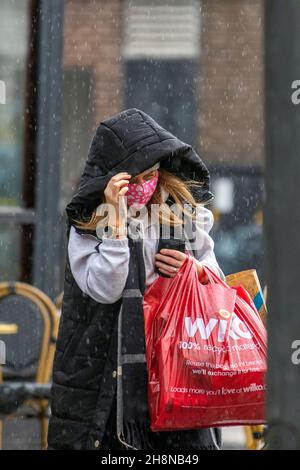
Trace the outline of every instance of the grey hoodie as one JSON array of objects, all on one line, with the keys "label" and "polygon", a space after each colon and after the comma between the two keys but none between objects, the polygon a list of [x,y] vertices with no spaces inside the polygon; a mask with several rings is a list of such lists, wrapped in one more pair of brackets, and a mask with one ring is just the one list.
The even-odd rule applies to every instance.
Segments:
[{"label": "grey hoodie", "polygon": [[[71,270],[76,282],[83,292],[99,302],[110,304],[116,302],[121,296],[128,275],[129,261],[129,251],[128,238],[120,239],[104,238],[99,246],[99,239],[92,235],[78,233],[72,225],[69,238],[68,251]],[[213,270],[221,279],[225,280],[225,276],[218,263],[214,251],[214,242],[209,233],[214,223],[214,219],[212,211],[201,205],[200,210],[201,217],[196,222],[196,231],[200,241],[195,257],[199,261]],[[155,256],[158,246],[158,224],[142,225],[144,244],[144,256],[146,275],[146,286],[150,285],[160,274],[154,272],[155,264]],[[192,254],[192,250],[186,250]]]}]

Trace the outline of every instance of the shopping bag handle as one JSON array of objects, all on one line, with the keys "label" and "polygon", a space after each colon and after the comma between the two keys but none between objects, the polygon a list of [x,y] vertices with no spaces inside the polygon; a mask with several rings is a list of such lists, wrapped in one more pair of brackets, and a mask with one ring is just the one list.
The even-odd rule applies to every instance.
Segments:
[{"label": "shopping bag handle", "polygon": [[207,276],[210,283],[215,284],[223,285],[225,287],[230,289],[230,286],[219,277],[212,269],[207,266],[203,264],[202,265],[203,270],[204,268],[204,272]]},{"label": "shopping bag handle", "polygon": [[[234,289],[234,287],[230,286],[220,278],[216,274],[212,269],[205,265],[202,265],[204,269],[204,271],[207,275],[209,282],[221,285],[229,289]],[[248,302],[244,297],[243,300],[247,302],[254,311],[256,314],[256,308],[252,298],[248,291],[242,286],[240,286],[240,287],[248,297]]]}]

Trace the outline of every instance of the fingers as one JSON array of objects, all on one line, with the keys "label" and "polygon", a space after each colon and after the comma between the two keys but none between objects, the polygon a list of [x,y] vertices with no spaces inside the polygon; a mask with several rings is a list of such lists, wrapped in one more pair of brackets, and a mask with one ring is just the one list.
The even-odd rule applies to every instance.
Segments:
[{"label": "fingers", "polygon": [[126,172],[122,172],[113,176],[110,180],[104,192],[107,202],[110,202],[114,204],[119,204],[119,197],[121,197],[125,195],[128,190],[128,184],[131,177],[131,175]]},{"label": "fingers", "polygon": [[116,191],[115,190],[119,192],[121,188],[125,185],[127,185],[126,188],[128,185],[129,181],[131,177],[132,176],[126,173],[120,173],[111,178],[110,183],[109,185],[112,191]]},{"label": "fingers", "polygon": [[172,274],[176,275],[181,266],[172,266],[168,264],[163,263],[159,261],[156,261],[156,266],[161,270],[168,273],[168,274]]},{"label": "fingers", "polygon": [[[155,263],[159,270],[163,272],[168,274],[172,274],[172,277],[175,276],[183,264],[185,260],[187,255],[183,253],[176,250],[167,249],[163,249],[155,255]],[[167,252],[168,254],[163,255],[162,252]]]},{"label": "fingers", "polygon": [[155,255],[156,261],[158,264],[159,262],[162,267],[170,266],[173,268],[178,268],[182,265],[182,261],[177,261],[170,257],[162,257],[162,255],[157,254]]},{"label": "fingers", "polygon": [[164,249],[161,249],[159,254],[163,255],[164,256],[169,256],[181,261],[186,259],[187,254],[180,251],[171,249],[162,248]]},{"label": "fingers", "polygon": [[155,256],[157,260],[168,264],[172,266],[179,267],[182,265],[185,260],[187,255],[184,253],[180,252],[176,250],[166,250],[171,254],[161,254],[165,249],[160,251],[160,253],[157,253]]},{"label": "fingers", "polygon": [[128,188],[129,187],[125,186],[119,191],[119,196],[123,196],[128,190]]},{"label": "fingers", "polygon": [[119,188],[125,184],[129,185],[128,184],[128,180],[123,179],[115,182],[113,182],[113,186],[116,188]]},{"label": "fingers", "polygon": [[164,274],[171,278],[174,278],[175,277],[177,273],[170,273],[169,271],[162,269],[164,268],[159,268],[159,271]]},{"label": "fingers", "polygon": [[126,172],[121,172],[115,175],[110,179],[113,181],[117,181],[121,179],[122,178],[130,179],[131,177],[132,176],[128,173]]}]

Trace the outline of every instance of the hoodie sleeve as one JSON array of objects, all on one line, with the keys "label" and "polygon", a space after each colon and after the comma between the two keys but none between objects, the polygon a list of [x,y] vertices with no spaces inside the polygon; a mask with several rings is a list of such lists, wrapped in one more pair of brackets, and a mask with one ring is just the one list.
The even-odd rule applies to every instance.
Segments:
[{"label": "hoodie sleeve", "polygon": [[214,217],[212,211],[203,206],[199,206],[197,210],[195,241],[192,245],[192,249],[196,250],[195,258],[203,264],[207,266],[215,272],[221,279],[225,281],[225,275],[219,265],[215,255],[214,248],[214,242],[212,238],[209,234],[213,226],[214,222]]},{"label": "hoodie sleeve", "polygon": [[129,251],[128,238],[120,239],[103,239],[100,244],[94,237],[88,234],[79,234],[72,225],[70,232],[68,247],[68,254],[72,273],[76,282],[83,292],[91,297],[98,302],[108,304],[116,302],[121,297],[127,278],[129,270]]}]

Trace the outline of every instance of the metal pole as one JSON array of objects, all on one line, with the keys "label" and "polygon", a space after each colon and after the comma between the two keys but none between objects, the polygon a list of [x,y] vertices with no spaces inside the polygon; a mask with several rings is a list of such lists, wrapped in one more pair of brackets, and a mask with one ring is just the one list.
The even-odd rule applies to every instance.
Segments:
[{"label": "metal pole", "polygon": [[60,141],[62,114],[62,99],[63,23],[64,0],[40,0],[38,20],[38,77],[37,81],[38,99],[37,122],[37,145],[36,149],[37,161],[36,186],[35,190],[36,222],[34,245],[33,281],[35,285],[52,297],[57,294],[59,275],[58,271],[59,267],[59,197]]},{"label": "metal pole", "polygon": [[265,46],[266,146],[266,165],[265,172],[266,194],[264,225],[265,229],[266,267],[268,290],[268,334],[269,342],[268,353],[269,357],[268,378],[268,402],[267,409],[269,429],[268,434],[269,449],[300,449],[300,366],[295,341],[300,340],[300,214],[299,206],[300,198],[300,105],[293,104],[291,97],[293,92],[292,83],[296,80],[300,80],[300,2],[296,0],[267,0],[265,10]]}]

